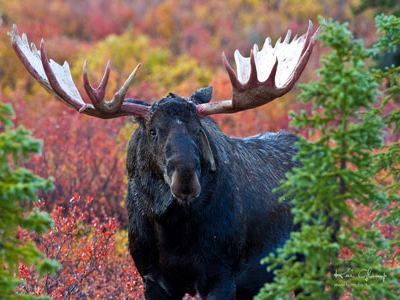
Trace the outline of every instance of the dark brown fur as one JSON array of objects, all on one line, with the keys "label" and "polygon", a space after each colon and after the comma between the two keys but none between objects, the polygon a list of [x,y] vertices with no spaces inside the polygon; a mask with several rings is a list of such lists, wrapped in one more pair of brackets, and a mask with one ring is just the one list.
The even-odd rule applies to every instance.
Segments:
[{"label": "dark brown fur", "polygon": [[[173,94],[153,105],[152,114],[150,120],[138,119],[139,127],[132,136],[128,149],[127,162],[129,181],[127,201],[129,220],[129,249],[144,282],[146,299],[181,299],[185,293],[199,293],[202,299],[252,299],[265,282],[272,280],[273,274],[266,272],[266,266],[260,264],[260,260],[283,245],[292,230],[292,216],[288,205],[277,201],[280,195],[272,191],[295,164],[291,158],[296,152],[296,136],[285,132],[260,134],[256,136],[243,139],[228,137],[221,132],[210,117],[199,119],[194,103]],[[179,157],[180,164],[171,169],[181,168],[187,170],[188,177],[197,176],[201,189],[200,195],[194,199],[178,199],[172,195],[168,181],[171,170],[167,163]],[[211,148],[206,150],[199,131],[204,133]],[[182,177],[182,184],[191,191],[191,184]]]}]

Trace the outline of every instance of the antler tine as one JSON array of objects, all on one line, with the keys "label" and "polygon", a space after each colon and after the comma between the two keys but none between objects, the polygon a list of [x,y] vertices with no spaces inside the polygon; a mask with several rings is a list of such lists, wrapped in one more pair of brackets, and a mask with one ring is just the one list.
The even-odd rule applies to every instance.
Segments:
[{"label": "antler tine", "polygon": [[268,78],[265,82],[265,85],[276,86],[276,81],[275,83],[276,78],[276,74],[278,69],[278,58],[276,58],[276,60],[273,66]]},{"label": "antler tine", "polygon": [[104,100],[106,88],[108,82],[110,71],[110,62],[108,61],[106,69],[101,82],[98,88],[94,89],[90,84],[88,77],[87,70],[87,62],[85,61],[83,69],[83,75],[84,85],[85,89],[95,108],[102,112],[109,113],[113,113],[118,112],[121,108],[127,92],[134,79],[135,75],[139,68],[141,64],[139,63],[123,85],[120,90],[116,92],[114,98],[109,101]]},{"label": "antler tine", "polygon": [[121,88],[116,92],[114,97],[114,101],[116,101],[116,105],[122,105],[123,102],[127,92],[130,86],[133,82],[135,76],[141,65],[141,63],[139,63],[132,72]]},{"label": "antler tine", "polygon": [[248,88],[255,87],[259,84],[257,73],[257,68],[255,60],[255,54],[253,50],[251,50],[250,53],[250,75],[248,81],[244,87],[244,88]]},{"label": "antler tine", "polygon": [[264,46],[260,52],[255,44],[249,58],[243,57],[236,49],[235,56],[237,68],[237,76],[223,53],[223,62],[227,70],[232,86],[232,100],[227,100],[214,103],[204,103],[197,106],[199,114],[202,116],[220,113],[232,113],[260,106],[269,102],[285,94],[292,88],[304,69],[309,59],[318,36],[320,28],[320,26],[312,36],[312,23],[310,20],[307,33],[299,38],[295,37],[290,43],[290,37],[291,33],[289,30],[282,43],[280,37],[273,48],[269,37],[266,40]]},{"label": "antler tine", "polygon": [[92,102],[94,107],[100,111],[113,112],[117,111],[118,110],[112,111],[108,111],[106,106],[105,103],[104,96],[105,98],[106,86],[107,86],[110,73],[110,61],[107,62],[107,64],[105,72],[101,81],[99,85],[96,89],[92,87],[90,83],[88,78],[87,65],[87,61],[85,60],[83,68],[83,76],[84,86],[85,90]]},{"label": "antler tine", "polygon": [[[313,24],[311,20],[309,20],[309,22],[306,34],[304,46],[300,56],[302,56],[307,49],[308,46],[310,42],[311,34],[313,26]],[[320,27],[315,31],[318,32]]]},{"label": "antler tine", "polygon": [[224,51],[222,54],[223,63],[226,69],[231,82],[232,86],[237,89],[241,86],[241,84],[237,77],[235,72],[228,61],[226,57]]}]

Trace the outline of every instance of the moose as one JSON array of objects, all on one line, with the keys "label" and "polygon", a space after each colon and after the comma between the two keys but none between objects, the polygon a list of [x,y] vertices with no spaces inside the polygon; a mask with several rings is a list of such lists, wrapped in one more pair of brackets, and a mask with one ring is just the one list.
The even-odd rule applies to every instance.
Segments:
[{"label": "moose", "polygon": [[193,295],[197,294],[203,299],[253,299],[264,283],[273,281],[273,274],[259,261],[283,245],[295,228],[289,203],[277,201],[281,194],[273,191],[285,177],[285,173],[299,164],[291,158],[297,152],[295,135],[281,131],[277,133],[263,133],[243,139],[228,137],[222,133],[209,115],[224,113],[234,113],[266,104],[290,91],[305,68],[317,39],[319,28],[313,33],[311,20],[306,34],[290,40],[290,30],[283,41],[278,40],[274,48],[271,44],[271,39],[267,38],[261,52],[255,44],[249,57],[243,57],[236,49],[235,56],[237,76],[223,53],[222,58],[232,85],[232,100],[212,102],[212,87],[199,89],[187,98],[172,93],[151,104],[137,99],[124,99],[140,65],[140,63],[110,101],[104,99],[110,71],[109,62],[98,88],[93,88],[89,82],[86,61],[83,68],[84,88],[92,103],[85,103],[72,79],[67,61],[63,66],[48,60],[43,40],[39,51],[33,43],[30,47],[25,33],[21,38],[15,25],[10,36],[13,48],[28,72],[50,93],[60,101],[84,114],[106,119],[133,115],[138,125],[130,140],[127,155],[128,188],[127,205],[129,220],[129,251],[143,280],[146,300],[167,300],[182,299],[186,293]]}]

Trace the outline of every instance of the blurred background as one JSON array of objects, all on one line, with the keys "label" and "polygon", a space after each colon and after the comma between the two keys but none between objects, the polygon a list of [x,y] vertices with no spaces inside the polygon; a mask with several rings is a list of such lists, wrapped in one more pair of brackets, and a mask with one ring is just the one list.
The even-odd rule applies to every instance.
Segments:
[{"label": "blurred background", "polygon": [[[231,98],[231,86],[220,57],[223,50],[233,66],[233,52],[238,49],[247,57],[254,42],[261,47],[266,37],[271,36],[273,43],[290,28],[293,34],[305,34],[309,19],[317,26],[317,15],[343,22],[347,21],[356,38],[361,39],[369,47],[377,38],[373,15],[381,11],[399,13],[400,9],[396,0],[264,0],[191,0],[85,0],[0,0],[0,97],[3,102],[11,103],[16,113],[15,123],[32,130],[33,136],[43,141],[42,155],[34,157],[24,164],[42,177],[53,177],[54,189],[39,195],[45,210],[50,212],[54,207],[69,207],[76,205],[79,193],[82,197],[91,196],[80,209],[90,209],[90,218],[100,220],[114,216],[119,225],[116,234],[116,250],[104,257],[106,273],[90,279],[80,291],[81,299],[142,299],[140,280],[134,270],[126,246],[126,227],[125,196],[127,183],[125,164],[127,143],[136,126],[129,118],[102,120],[83,115],[53,99],[25,70],[12,49],[7,33],[15,23],[20,33],[25,32],[29,40],[37,44],[44,38],[49,57],[61,64],[65,59],[69,62],[74,80],[79,90],[83,92],[82,75],[83,62],[87,58],[91,81],[95,85],[100,81],[108,59],[112,61],[112,71],[106,96],[109,100],[140,61],[142,66],[127,96],[151,102],[156,101],[170,92],[189,97],[196,89],[211,85],[215,88],[212,102]],[[223,132],[230,135],[243,137],[265,131],[292,130],[289,126],[288,110],[310,109],[295,98],[300,90],[295,87],[289,94],[263,107],[231,115],[213,116]],[[326,51],[317,44],[300,81],[304,83],[316,78],[316,71],[320,66],[320,58]],[[400,56],[396,53],[382,56],[381,61],[369,63],[381,66],[400,62]],[[60,286],[60,295],[67,295],[65,286],[72,286],[70,278],[77,278],[67,273],[64,286]],[[81,250],[72,244],[66,251],[70,257],[79,257]],[[94,233],[79,234],[75,243],[90,240]],[[71,259],[63,265],[76,266],[76,261]],[[80,273],[74,269],[71,274]]]},{"label": "blurred background", "polygon": [[[39,196],[45,199],[47,208],[51,209],[52,205],[64,203],[76,192],[96,198],[95,211],[105,209],[110,215],[117,216],[120,222],[126,224],[124,196],[126,190],[125,163],[126,146],[136,125],[126,118],[102,120],[82,115],[55,100],[38,84],[30,76],[16,57],[6,34],[16,23],[20,33],[25,32],[30,40],[37,45],[44,39],[49,57],[60,63],[67,59],[77,87],[82,91],[82,68],[84,60],[88,59],[90,78],[94,84],[99,83],[108,59],[112,61],[112,73],[107,92],[109,100],[139,62],[143,64],[127,96],[154,102],[170,92],[189,97],[194,90],[210,85],[214,87],[213,101],[231,98],[230,83],[222,63],[221,55],[224,50],[230,62],[234,65],[233,56],[235,48],[247,56],[254,42],[261,46],[268,35],[272,38],[273,43],[289,29],[295,34],[305,34],[309,18],[318,27],[316,19],[320,15],[342,21],[348,21],[357,38],[363,39],[366,44],[370,44],[377,38],[373,20],[376,9],[369,9],[370,5],[359,0],[289,0],[196,0],[192,1],[176,0],[86,0],[28,0],[0,0],[0,10],[2,22],[0,29],[0,95],[4,101],[12,104],[16,113],[16,123],[21,124],[32,130],[34,136],[43,140],[42,156],[34,157],[29,163],[29,167],[42,176],[54,178],[55,190]],[[213,117],[227,135],[242,136],[252,135],[264,131],[289,130],[288,110],[298,110],[302,104],[295,100],[298,89],[294,88],[291,92],[278,100],[260,108],[231,115],[221,115]],[[306,82],[315,78],[315,71],[319,66],[319,60],[324,51],[317,45],[308,65],[299,82]]]}]

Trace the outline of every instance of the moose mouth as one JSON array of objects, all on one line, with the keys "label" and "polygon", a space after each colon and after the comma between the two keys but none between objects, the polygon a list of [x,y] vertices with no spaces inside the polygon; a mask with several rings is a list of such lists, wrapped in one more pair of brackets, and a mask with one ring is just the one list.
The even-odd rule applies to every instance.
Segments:
[{"label": "moose mouth", "polygon": [[179,197],[173,194],[175,193],[172,193],[172,194],[173,198],[177,200],[178,202],[179,203],[183,205],[188,205],[195,201],[198,197],[199,197],[200,193],[194,197],[189,196],[183,197]]},{"label": "moose mouth", "polygon": [[184,203],[189,203],[198,198],[201,192],[201,188],[198,176],[195,172],[181,172],[177,170],[173,172],[171,178],[171,182],[170,186],[171,192],[174,198],[176,198],[179,202]]}]

